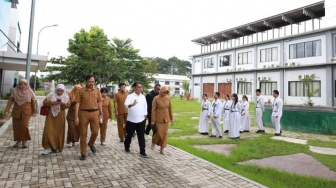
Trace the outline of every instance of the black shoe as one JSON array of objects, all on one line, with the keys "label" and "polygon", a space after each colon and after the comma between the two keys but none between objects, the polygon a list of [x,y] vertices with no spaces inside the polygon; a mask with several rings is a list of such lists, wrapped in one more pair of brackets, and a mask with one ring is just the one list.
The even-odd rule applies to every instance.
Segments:
[{"label": "black shoe", "polygon": [[282,130],[280,130],[280,135],[282,132]]},{"label": "black shoe", "polygon": [[80,158],[80,160],[86,160],[86,155],[84,155],[82,154]]},{"label": "black shoe", "polygon": [[265,130],[262,130],[262,133],[265,133]]},{"label": "black shoe", "polygon": [[273,135],[277,136],[281,136],[281,133],[276,133]]},{"label": "black shoe", "polygon": [[52,153],[59,153],[62,152],[58,149],[52,149]]},{"label": "black shoe", "polygon": [[262,130],[259,130],[255,133],[262,133]]},{"label": "black shoe", "polygon": [[200,133],[201,135],[205,135],[205,133]]},{"label": "black shoe", "polygon": [[208,136],[211,137],[216,137],[216,135],[210,135],[212,136]]},{"label": "black shoe", "polygon": [[243,133],[243,131],[238,131],[241,133]]},{"label": "black shoe", "polygon": [[207,132],[205,132],[204,135],[209,135],[209,133]]},{"label": "black shoe", "polygon": [[130,153],[130,149],[129,148],[125,148],[125,152]]},{"label": "black shoe", "polygon": [[93,146],[89,146],[91,151],[95,154],[97,151],[95,147]]},{"label": "black shoe", "polygon": [[222,136],[217,137],[220,139],[222,139]]},{"label": "black shoe", "polygon": [[249,130],[245,130],[242,132],[251,132]]},{"label": "black shoe", "polygon": [[140,153],[141,157],[146,158],[148,157],[146,153]]},{"label": "black shoe", "polygon": [[225,129],[224,133],[228,133],[230,131],[226,130]]}]

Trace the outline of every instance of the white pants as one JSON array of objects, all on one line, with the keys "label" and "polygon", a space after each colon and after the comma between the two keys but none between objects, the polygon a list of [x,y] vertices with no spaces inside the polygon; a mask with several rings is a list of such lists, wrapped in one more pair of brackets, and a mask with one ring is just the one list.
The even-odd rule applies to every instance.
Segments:
[{"label": "white pants", "polygon": [[280,122],[281,118],[281,116],[277,116],[279,117],[277,118],[274,116],[270,117],[272,118],[272,123],[275,129],[275,133],[278,134],[280,134],[281,128]]},{"label": "white pants", "polygon": [[256,108],[256,119],[257,125],[259,130],[264,130],[264,128],[262,118],[263,113],[262,108]]},{"label": "white pants", "polygon": [[222,136],[223,132],[222,134],[222,131],[220,123],[220,117],[216,117],[218,118],[211,118],[212,131],[212,135],[216,135],[217,131],[219,134],[219,136]]}]

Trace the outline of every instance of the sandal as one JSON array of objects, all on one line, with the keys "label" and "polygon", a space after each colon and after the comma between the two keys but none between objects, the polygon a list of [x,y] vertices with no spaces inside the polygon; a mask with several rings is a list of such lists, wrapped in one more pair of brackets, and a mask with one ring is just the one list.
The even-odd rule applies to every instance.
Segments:
[{"label": "sandal", "polygon": [[41,153],[42,155],[46,155],[52,152],[52,149],[49,149],[45,150],[42,152]]},{"label": "sandal", "polygon": [[19,147],[20,145],[20,141],[17,141],[15,145],[12,146],[14,147]]},{"label": "sandal", "polygon": [[28,146],[27,147],[27,142],[25,141],[24,143],[23,141],[22,148],[27,148]]}]

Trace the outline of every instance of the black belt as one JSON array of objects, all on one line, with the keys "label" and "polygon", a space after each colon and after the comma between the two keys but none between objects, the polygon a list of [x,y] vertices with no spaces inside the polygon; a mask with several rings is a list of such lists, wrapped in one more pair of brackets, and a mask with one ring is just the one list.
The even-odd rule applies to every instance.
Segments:
[{"label": "black belt", "polygon": [[274,111],[272,112],[276,112],[278,111]]},{"label": "black belt", "polygon": [[237,111],[230,111],[233,112],[239,112]]},{"label": "black belt", "polygon": [[226,110],[231,110],[229,109],[223,109]]},{"label": "black belt", "polygon": [[83,111],[90,112],[94,112],[99,110],[97,109],[80,109]]},{"label": "black belt", "polygon": [[207,108],[203,108],[202,110],[209,110]]}]

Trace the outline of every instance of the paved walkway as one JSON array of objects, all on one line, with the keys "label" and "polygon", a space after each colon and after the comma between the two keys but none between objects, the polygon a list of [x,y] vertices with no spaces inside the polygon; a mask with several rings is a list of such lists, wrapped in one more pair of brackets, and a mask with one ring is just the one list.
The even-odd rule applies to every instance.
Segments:
[{"label": "paved walkway", "polygon": [[39,154],[43,149],[41,143],[45,117],[39,116],[31,119],[30,130],[32,139],[29,143],[28,149],[16,148],[12,147],[13,143],[12,126],[5,127],[1,127],[0,144],[0,187],[220,187],[264,187],[259,184],[189,154],[176,148],[169,146],[166,150],[166,155],[159,154],[158,148],[150,150],[151,140],[146,141],[148,158],[142,158],[138,155],[139,151],[136,138],[132,141],[130,155],[124,152],[123,143],[120,143],[116,133],[117,130],[115,122],[109,122],[107,137],[107,146],[100,146],[98,137],[96,142],[97,152],[96,156],[89,152],[88,156],[86,161],[79,161],[79,145],[72,148],[65,148],[62,153],[54,154],[43,156]]}]

